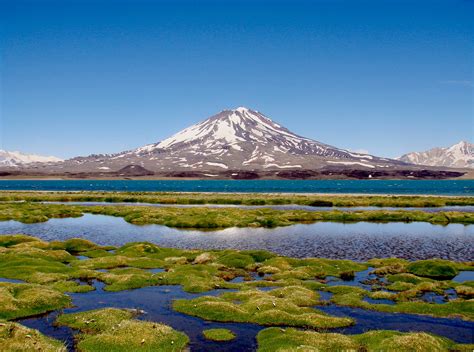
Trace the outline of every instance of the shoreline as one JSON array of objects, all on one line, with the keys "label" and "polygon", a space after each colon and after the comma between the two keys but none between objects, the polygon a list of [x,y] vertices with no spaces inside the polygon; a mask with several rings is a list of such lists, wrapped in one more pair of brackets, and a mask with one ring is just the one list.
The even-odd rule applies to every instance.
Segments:
[{"label": "shoreline", "polygon": [[85,177],[37,176],[38,177],[31,176],[27,177],[19,176],[15,177],[9,176],[0,176],[0,181],[19,181],[17,180],[34,181],[48,180],[59,181],[77,181],[81,180],[88,181],[155,181],[168,181],[166,180],[174,181],[178,180],[189,181],[457,181],[474,181],[474,171],[468,171],[466,174],[458,177],[436,178],[412,178],[408,177],[402,178],[392,178],[388,177],[380,178],[353,178],[345,177],[311,178],[284,178],[264,177],[252,179],[216,178],[218,177],[167,177],[145,176],[103,177],[93,177],[91,178]]},{"label": "shoreline", "polygon": [[226,192],[204,191],[197,192],[191,191],[138,191],[116,190],[32,190],[0,189],[0,194],[3,193],[71,193],[75,194],[86,193],[90,193],[97,194],[106,193],[142,195],[198,195],[202,194],[207,195],[248,195],[252,194],[262,196],[299,196],[334,197],[338,196],[345,197],[399,197],[450,198],[474,198],[474,194],[468,194],[456,195],[444,194],[400,193],[328,193],[319,192],[315,193],[309,192],[300,193],[296,192]]}]

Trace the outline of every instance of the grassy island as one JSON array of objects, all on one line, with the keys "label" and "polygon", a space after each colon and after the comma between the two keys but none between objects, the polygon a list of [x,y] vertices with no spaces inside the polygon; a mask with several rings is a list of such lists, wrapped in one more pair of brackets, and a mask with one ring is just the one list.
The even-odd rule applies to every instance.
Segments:
[{"label": "grassy island", "polygon": [[206,339],[219,342],[224,341],[228,341],[232,340],[236,338],[236,336],[231,330],[221,328],[223,329],[208,329],[203,331],[203,335],[204,335]]},{"label": "grassy island", "polygon": [[0,196],[0,201],[17,201],[40,202],[44,201],[65,202],[106,202],[115,203],[119,202],[134,203],[138,202],[171,205],[175,204],[192,205],[215,204],[248,205],[287,205],[291,204],[318,207],[348,207],[359,206],[364,207],[368,206],[377,207],[430,207],[453,206],[463,206],[474,205],[474,197],[452,196],[387,195],[329,195],[296,194],[220,193],[191,193],[169,192],[93,192],[89,191],[73,192],[44,192],[22,191],[1,191]]}]

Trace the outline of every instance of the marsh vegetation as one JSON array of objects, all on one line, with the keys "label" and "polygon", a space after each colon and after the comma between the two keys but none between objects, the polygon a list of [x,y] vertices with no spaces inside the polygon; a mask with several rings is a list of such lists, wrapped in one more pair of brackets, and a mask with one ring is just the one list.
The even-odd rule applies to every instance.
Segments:
[{"label": "marsh vegetation", "polygon": [[44,201],[69,202],[107,202],[116,203],[120,202],[135,203],[139,202],[161,204],[193,204],[197,205],[212,204],[257,205],[278,205],[293,204],[320,207],[361,207],[365,206],[382,207],[431,207],[454,206],[474,206],[474,197],[411,196],[379,195],[326,195],[292,194],[216,193],[190,193],[168,192],[90,192],[86,191],[78,192],[60,192],[2,191],[0,195],[0,201],[8,202],[17,201],[40,202]]},{"label": "marsh vegetation", "polygon": [[[461,318],[469,322],[474,322],[473,281],[459,282],[451,280],[460,272],[474,270],[474,263],[439,260],[411,262],[395,258],[371,260],[365,263],[317,258],[298,259],[280,256],[264,251],[206,250],[186,250],[160,247],[150,243],[130,243],[120,247],[100,246],[82,239],[46,242],[27,235],[0,235],[0,278],[8,282],[0,282],[0,345],[3,350],[14,350],[24,335],[29,335],[32,341],[46,351],[64,349],[62,343],[45,336],[13,320],[70,307],[72,292],[84,292],[95,290],[94,281],[105,283],[104,292],[118,292],[150,286],[177,285],[185,291],[199,296],[174,300],[173,307],[176,311],[210,321],[248,323],[270,327],[257,334],[258,348],[262,351],[276,351],[280,345],[292,350],[303,344],[319,349],[362,348],[371,351],[386,345],[402,351],[411,351],[410,346],[420,346],[417,350],[426,351],[453,349],[460,350],[469,348],[446,338],[424,333],[402,333],[394,331],[371,331],[361,335],[346,335],[331,333],[331,329],[358,324],[351,317],[333,316],[320,309],[328,305],[358,307],[369,311],[394,312],[451,318]],[[59,315],[56,319],[57,326],[66,326],[80,331],[76,336],[76,349],[83,351],[102,351],[149,350],[176,351],[183,350],[189,341],[185,334],[159,321],[144,321],[139,318],[142,312],[134,307],[106,307],[99,309]],[[231,337],[231,331],[201,331],[207,338],[221,342]],[[429,303],[423,298],[428,292],[443,298],[442,304]],[[364,280],[360,279],[360,272],[368,273]],[[328,332],[317,332],[313,329],[323,329]]]},{"label": "marsh vegetation", "polygon": [[373,210],[346,212],[337,210],[324,212],[297,210],[253,209],[225,208],[220,209],[203,207],[193,208],[127,206],[86,206],[49,204],[25,202],[26,203],[0,203],[0,221],[14,220],[26,223],[32,223],[43,222],[53,218],[79,217],[85,214],[107,215],[122,218],[130,223],[138,225],[154,224],[177,228],[200,229],[219,229],[233,227],[264,227],[269,228],[303,223],[307,224],[324,221],[341,222],[347,223],[356,222],[426,222],[434,224],[445,224],[453,223],[474,224],[474,213],[460,212],[443,212],[431,213],[420,211],[390,210]]}]

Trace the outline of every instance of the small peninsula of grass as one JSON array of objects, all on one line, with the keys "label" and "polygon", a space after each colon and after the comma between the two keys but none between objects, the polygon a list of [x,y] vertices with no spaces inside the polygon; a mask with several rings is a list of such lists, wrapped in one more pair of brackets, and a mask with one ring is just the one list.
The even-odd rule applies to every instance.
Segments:
[{"label": "small peninsula of grass", "polygon": [[138,225],[155,224],[178,228],[211,229],[220,229],[232,227],[269,227],[286,226],[303,223],[307,224],[323,221],[344,222],[344,223],[365,221],[366,222],[425,222],[444,225],[451,223],[474,224],[474,213],[464,212],[438,212],[434,213],[419,211],[393,210],[369,210],[349,212],[335,210],[322,212],[299,210],[278,210],[265,208],[259,209],[225,208],[208,208],[204,207],[190,208],[168,207],[122,206],[88,206],[33,203],[0,203],[0,221],[13,220],[28,223],[43,222],[53,218],[78,217],[86,213],[119,217],[130,223]]},{"label": "small peninsula of grass", "polygon": [[93,192],[89,191],[73,192],[44,192],[22,191],[1,191],[0,196],[0,201],[18,201],[39,202],[44,201],[67,202],[71,201],[82,202],[121,202],[134,203],[138,202],[160,204],[222,204],[245,205],[279,205],[292,204],[312,206],[323,206],[327,207],[336,206],[340,207],[363,206],[386,207],[430,207],[474,205],[474,197],[454,197],[399,195],[335,195],[285,194],[231,193],[191,193],[169,192]]},{"label": "small peninsula of grass", "polygon": [[130,310],[111,308],[105,308],[96,310],[77,313],[60,315],[56,321],[57,325],[64,325],[81,331],[77,338],[77,347],[79,351],[90,352],[95,352],[110,351],[114,352],[143,351],[175,352],[184,350],[190,339],[183,333],[177,331],[166,325],[158,323],[141,321],[133,319],[135,312]]},{"label": "small peninsula of grass", "polygon": [[2,322],[0,319],[0,351],[31,351],[54,352],[66,352],[67,350],[63,343],[57,340],[45,336],[35,329],[31,329],[14,322]]},{"label": "small peninsula of grass", "polygon": [[451,279],[456,276],[459,272],[454,264],[446,260],[423,260],[412,263],[407,266],[407,271],[418,276],[427,277],[437,279]]},{"label": "small peninsula of grass", "polygon": [[236,336],[232,331],[228,329],[221,328],[219,329],[208,329],[203,331],[203,334],[206,339],[219,342],[228,341],[232,340],[236,338]]},{"label": "small peninsula of grass", "polygon": [[40,314],[59,309],[69,306],[71,302],[70,298],[61,292],[52,288],[33,284],[9,283],[4,283],[0,282],[0,319],[15,319]]},{"label": "small peninsula of grass", "polygon": [[323,333],[312,331],[304,331],[291,328],[284,329],[278,328],[268,328],[259,332],[257,336],[258,346],[258,352],[268,352],[285,351],[289,352],[304,351],[371,351],[428,352],[457,351],[470,351],[474,346],[468,345],[458,344],[448,339],[425,333],[405,333],[393,331],[376,330],[357,335],[346,335],[334,333]]}]

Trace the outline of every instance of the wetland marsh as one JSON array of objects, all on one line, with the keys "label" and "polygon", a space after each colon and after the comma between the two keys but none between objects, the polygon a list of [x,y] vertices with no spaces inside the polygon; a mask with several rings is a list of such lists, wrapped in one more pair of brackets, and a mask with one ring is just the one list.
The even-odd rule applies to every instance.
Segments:
[{"label": "wetland marsh", "polygon": [[[10,199],[0,205],[0,318],[0,348],[5,351],[38,348],[45,351],[180,351],[188,349],[192,351],[257,351],[298,350],[302,345],[323,351],[356,350],[377,351],[381,349],[407,351],[466,351],[474,347],[474,249],[472,215],[467,211],[429,213],[423,210],[314,210],[292,209],[184,207],[120,205],[45,204],[41,201],[57,201],[57,194],[45,194],[37,199]],[[212,226],[193,229],[189,225],[202,223],[203,217]],[[449,206],[434,198],[427,200],[439,207]],[[406,204],[406,200],[398,199],[396,207]],[[462,199],[465,207],[471,201]],[[176,226],[178,220],[187,226]]]}]

